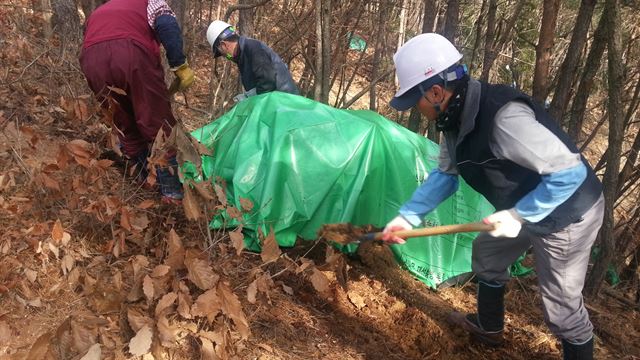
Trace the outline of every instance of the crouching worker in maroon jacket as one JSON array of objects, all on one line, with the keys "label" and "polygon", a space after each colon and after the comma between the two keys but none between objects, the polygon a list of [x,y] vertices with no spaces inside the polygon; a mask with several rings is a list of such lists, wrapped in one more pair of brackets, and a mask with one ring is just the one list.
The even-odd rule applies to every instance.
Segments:
[{"label": "crouching worker in maroon jacket", "polygon": [[[95,10],[87,20],[80,61],[81,68],[91,89],[102,104],[106,106],[105,96],[112,96],[117,103],[113,118],[124,155],[135,163],[140,171],[138,179],[145,181],[147,173],[147,159],[152,143],[161,129],[168,136],[176,122],[172,112],[160,57],[160,42],[164,48],[169,65],[176,76],[170,91],[185,90],[194,82],[194,73],[188,65],[184,54],[181,32],[174,13],[165,0],[110,0]],[[164,201],[175,203],[182,199],[182,188],[177,175],[177,164],[174,154],[168,158],[169,167],[156,167],[157,179]],[[110,90],[109,87],[123,89],[125,95]]]}]

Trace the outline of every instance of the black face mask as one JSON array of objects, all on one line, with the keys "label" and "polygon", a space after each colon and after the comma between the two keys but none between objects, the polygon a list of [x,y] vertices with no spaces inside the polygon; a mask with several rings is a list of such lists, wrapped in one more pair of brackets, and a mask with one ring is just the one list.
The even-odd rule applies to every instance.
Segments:
[{"label": "black face mask", "polygon": [[436,122],[436,128],[440,131],[456,131],[459,129],[460,121],[460,116],[463,109],[468,85],[469,77],[468,75],[464,75],[458,82],[455,88],[452,96],[445,111],[439,113]]}]

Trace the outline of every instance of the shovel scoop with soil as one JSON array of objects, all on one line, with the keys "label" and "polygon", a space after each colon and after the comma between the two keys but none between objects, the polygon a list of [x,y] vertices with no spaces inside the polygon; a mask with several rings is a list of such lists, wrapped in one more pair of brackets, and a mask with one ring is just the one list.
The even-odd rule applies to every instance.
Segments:
[{"label": "shovel scoop with soil", "polygon": [[[337,224],[326,224],[322,226],[318,232],[318,238],[320,238],[338,243],[344,245],[369,241],[381,241],[383,232],[375,232],[378,228],[368,225],[360,227],[347,223],[339,223]],[[494,230],[494,225],[478,222],[476,223],[471,223],[447,225],[433,227],[399,231],[392,233],[397,236],[404,239],[415,237],[420,237],[447,234],[470,232],[484,232]]]}]

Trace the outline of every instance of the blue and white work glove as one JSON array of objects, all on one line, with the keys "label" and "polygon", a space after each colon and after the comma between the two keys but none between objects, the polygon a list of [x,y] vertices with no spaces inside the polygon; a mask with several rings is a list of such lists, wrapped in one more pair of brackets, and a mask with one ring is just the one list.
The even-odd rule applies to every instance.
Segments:
[{"label": "blue and white work glove", "polygon": [[515,209],[511,209],[499,211],[492,214],[483,219],[484,224],[492,224],[496,227],[494,230],[487,232],[494,237],[504,237],[513,238],[517,237],[521,230],[523,221],[524,221],[518,214]]},{"label": "blue and white work glove", "polygon": [[250,90],[237,95],[233,98],[233,101],[236,103],[242,102],[243,101],[249,98],[249,97],[257,95],[257,91],[256,88],[254,88]]},{"label": "blue and white work glove", "polygon": [[383,231],[382,240],[387,243],[396,244],[404,244],[406,241],[400,237],[391,235],[392,232],[406,230],[410,230],[414,228],[403,216],[399,215],[392,220],[387,224]]}]

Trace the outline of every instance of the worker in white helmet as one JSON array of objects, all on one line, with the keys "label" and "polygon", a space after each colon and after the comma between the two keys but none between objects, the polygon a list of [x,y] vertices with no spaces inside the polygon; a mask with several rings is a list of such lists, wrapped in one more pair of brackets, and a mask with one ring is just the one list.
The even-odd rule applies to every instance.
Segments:
[{"label": "worker in white helmet", "polygon": [[234,101],[241,101],[250,96],[275,91],[280,91],[295,94],[299,93],[287,66],[277,54],[265,44],[257,40],[238,35],[234,27],[229,23],[219,20],[215,20],[209,26],[207,32],[207,40],[211,47],[215,57],[224,56],[237,64],[245,92],[235,97]]},{"label": "worker in white helmet", "polygon": [[472,244],[472,269],[478,279],[477,312],[473,314],[451,313],[448,321],[468,331],[475,339],[491,345],[500,345],[503,340],[505,284],[511,279],[507,268],[520,256],[532,246],[546,322],[552,331],[562,341],[564,359],[593,359],[593,328],[583,302],[582,291],[592,245],[602,223],[604,203],[601,184],[591,167],[570,139],[545,110],[543,106],[518,90],[505,85],[493,85],[470,78],[464,65],[458,64],[462,56],[447,39],[437,34],[421,34],[411,39],[396,52],[394,60],[400,88],[391,102],[392,107],[402,111],[415,107],[442,131],[439,165],[399,210],[399,215],[386,225],[384,240],[390,243],[405,243],[393,231],[410,229],[421,224],[425,215],[457,190],[460,176],[495,207],[497,212],[484,218],[484,222],[495,226],[495,230],[479,234]]}]

